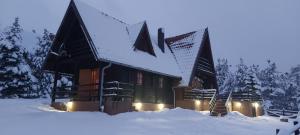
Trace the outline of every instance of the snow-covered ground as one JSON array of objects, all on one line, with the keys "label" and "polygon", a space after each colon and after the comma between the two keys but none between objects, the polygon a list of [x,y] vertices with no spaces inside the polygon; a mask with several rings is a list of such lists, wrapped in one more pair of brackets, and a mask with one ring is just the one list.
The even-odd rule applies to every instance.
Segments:
[{"label": "snow-covered ground", "polygon": [[54,110],[48,106],[49,100],[32,100],[10,99],[0,99],[0,135],[18,135],[22,134],[39,135],[57,135],[61,134],[68,135],[145,135],[224,135],[275,135],[275,129],[279,128],[283,129],[291,127],[291,123],[287,123],[279,122],[279,119],[267,116],[264,116],[256,118],[251,118],[243,116],[237,112],[233,112],[224,117],[212,117],[208,115],[208,112],[197,112],[178,108],[169,110],[165,110],[161,112],[137,112],[125,113],[113,116],[98,112],[63,112]]}]

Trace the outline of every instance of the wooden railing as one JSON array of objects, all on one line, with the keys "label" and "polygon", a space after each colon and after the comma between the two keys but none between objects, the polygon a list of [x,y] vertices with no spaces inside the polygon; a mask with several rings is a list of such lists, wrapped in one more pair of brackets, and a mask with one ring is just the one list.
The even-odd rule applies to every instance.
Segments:
[{"label": "wooden railing", "polygon": [[[72,100],[81,101],[95,101],[99,100],[99,83],[93,83],[91,84],[77,85],[65,87],[58,88],[55,95],[55,99],[64,99],[71,98]],[[103,97],[113,97],[113,100],[120,101],[124,100],[124,98],[133,98],[133,94],[134,90],[132,84],[115,81],[110,81],[112,82],[108,82],[104,83],[104,90],[103,88],[104,93]]]},{"label": "wooden railing", "polygon": [[213,112],[216,102],[217,97],[217,93],[216,89],[193,89],[191,90],[185,90],[184,93],[184,99],[187,100],[209,100],[209,108],[210,112]]},{"label": "wooden railing", "polygon": [[217,93],[215,92],[213,97],[211,99],[209,103],[209,108],[211,114],[214,110],[216,103],[217,97]]},{"label": "wooden railing", "polygon": [[97,83],[90,83],[92,84],[77,85],[71,86],[59,87],[55,95],[55,99],[67,99],[69,98],[73,100],[80,101],[94,101],[99,100],[99,84]]},{"label": "wooden railing", "polygon": [[228,112],[232,111],[232,105],[231,107],[232,102],[231,104],[232,100],[232,96],[233,90],[231,90],[228,96],[225,104],[227,111]]},{"label": "wooden railing", "polygon": [[261,96],[254,92],[247,92],[242,91],[238,92],[232,92],[231,97],[232,99],[237,100],[242,100],[246,101],[244,100],[253,101],[262,101],[262,100]]},{"label": "wooden railing", "polygon": [[104,85],[104,97],[112,97],[112,100],[115,101],[122,101],[126,98],[133,98],[134,91],[133,84],[120,82],[118,81],[112,81],[110,82],[106,82]]},{"label": "wooden railing", "polygon": [[[57,87],[57,90],[55,94],[55,99],[64,99],[69,98],[75,93],[71,90],[75,89],[73,87],[75,86],[65,86],[63,87]],[[52,94],[51,96],[53,96]]]},{"label": "wooden railing", "polygon": [[210,64],[208,60],[202,57],[200,57],[198,61],[197,68],[196,66],[197,70],[198,70],[212,74],[214,74],[213,66]]},{"label": "wooden railing", "polygon": [[216,90],[214,89],[194,89],[190,90],[185,90],[184,93],[184,99],[199,100],[209,99],[209,100],[216,94]]},{"label": "wooden railing", "polygon": [[270,116],[278,117],[282,116],[286,116],[290,118],[296,118],[299,111],[290,110],[282,109],[266,109],[267,114]]}]

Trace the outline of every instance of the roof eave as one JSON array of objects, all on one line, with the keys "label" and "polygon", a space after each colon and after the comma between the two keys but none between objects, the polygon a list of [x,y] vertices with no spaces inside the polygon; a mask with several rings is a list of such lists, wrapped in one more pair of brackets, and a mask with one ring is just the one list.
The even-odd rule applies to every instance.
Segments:
[{"label": "roof eave", "polygon": [[109,60],[101,58],[100,58],[97,60],[104,62],[108,62],[113,64],[127,67],[135,69],[144,71],[149,72],[156,74],[157,74],[170,77],[178,79],[180,79],[183,77],[179,76],[173,75],[159,72],[143,68],[137,67],[130,65],[122,63]]}]

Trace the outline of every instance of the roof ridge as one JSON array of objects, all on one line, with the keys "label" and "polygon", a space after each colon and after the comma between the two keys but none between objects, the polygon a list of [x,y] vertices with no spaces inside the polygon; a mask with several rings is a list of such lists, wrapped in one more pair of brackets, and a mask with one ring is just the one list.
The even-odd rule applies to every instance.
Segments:
[{"label": "roof ridge", "polygon": [[168,46],[169,45],[170,45],[176,42],[184,39],[192,35],[193,35],[198,32],[202,32],[206,30],[206,28],[204,29],[199,29],[195,31],[189,32],[182,34],[178,35],[165,38],[165,40]]},{"label": "roof ridge", "polygon": [[[108,17],[114,20],[124,24],[129,25],[129,24],[124,21],[122,21],[122,20],[112,16],[107,13],[106,13],[95,7],[81,0],[73,0],[79,2],[80,3],[90,7],[91,8],[93,8],[103,15]],[[76,6],[76,3],[75,4]]]},{"label": "roof ridge", "polygon": [[[115,20],[119,22],[124,24],[128,25],[130,25],[125,22],[117,18],[110,15],[109,14],[99,10],[100,13]],[[98,10],[98,9],[97,8],[97,10]]]}]

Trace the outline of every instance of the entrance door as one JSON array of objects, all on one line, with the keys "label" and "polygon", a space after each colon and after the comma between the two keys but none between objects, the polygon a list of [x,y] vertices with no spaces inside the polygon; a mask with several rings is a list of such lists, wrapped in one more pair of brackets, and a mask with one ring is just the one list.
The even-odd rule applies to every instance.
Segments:
[{"label": "entrance door", "polygon": [[98,95],[99,81],[99,69],[97,68],[93,69],[81,69],[79,75],[79,83],[78,94],[77,96],[79,100],[89,101],[93,101],[98,99]]}]

